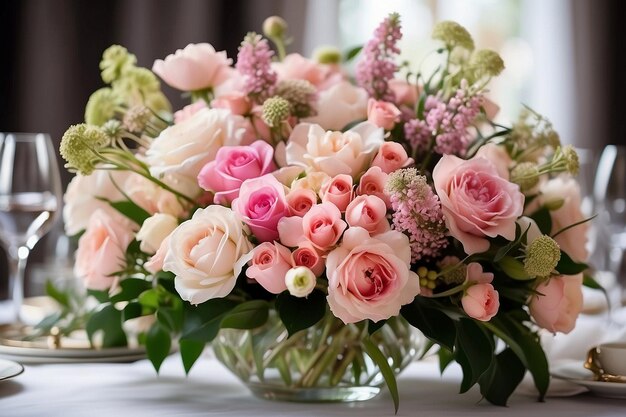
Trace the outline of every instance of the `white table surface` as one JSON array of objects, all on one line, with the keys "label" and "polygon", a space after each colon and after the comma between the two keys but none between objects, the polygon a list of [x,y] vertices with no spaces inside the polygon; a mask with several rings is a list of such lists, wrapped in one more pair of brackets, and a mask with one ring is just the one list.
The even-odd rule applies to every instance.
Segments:
[{"label": "white table surface", "polygon": [[[271,416],[393,416],[392,400],[386,390],[373,400],[349,404],[311,404],[276,402],[257,398],[208,353],[199,359],[189,376],[185,376],[178,353],[167,357],[158,376],[147,360],[124,364],[61,364],[27,365],[23,374],[6,381],[0,381],[0,417],[22,416],[106,417],[129,416]],[[535,397],[527,394],[530,386],[526,385],[511,397],[508,408],[497,407],[480,400],[480,394],[476,388],[463,395],[458,394],[461,377],[460,367],[453,365],[440,377],[437,363],[433,361],[422,361],[411,364],[399,378],[400,402],[399,416],[514,416],[527,417],[626,416],[626,400],[599,398],[587,393],[568,397],[552,397],[540,404]],[[582,336],[589,333],[580,325]]]}]

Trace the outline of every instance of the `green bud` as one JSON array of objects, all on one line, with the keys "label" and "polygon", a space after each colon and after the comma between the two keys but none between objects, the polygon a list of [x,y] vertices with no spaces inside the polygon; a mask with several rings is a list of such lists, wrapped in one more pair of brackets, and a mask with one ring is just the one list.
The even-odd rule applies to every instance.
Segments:
[{"label": "green bud", "polygon": [[453,21],[444,21],[437,23],[433,29],[432,36],[433,39],[442,41],[448,49],[452,49],[457,46],[464,48],[470,51],[474,49],[474,42],[468,31],[461,25]]},{"label": "green bud", "polygon": [[336,64],[340,63],[342,54],[338,48],[334,46],[322,46],[315,49],[313,53],[313,59],[321,64]]},{"label": "green bud", "polygon": [[561,257],[561,253],[559,245],[554,239],[547,235],[542,235],[530,243],[526,249],[526,257],[524,261],[524,269],[527,274],[532,277],[544,277],[549,276],[551,272],[555,269]]},{"label": "green bud", "polygon": [[515,258],[511,256],[504,256],[501,260],[497,262],[498,266],[511,278],[517,280],[527,280],[532,279],[525,271],[523,263]]},{"label": "green bud", "polygon": [[522,192],[528,191],[534,188],[538,184],[539,180],[539,172],[538,168],[536,164],[532,162],[523,162],[516,165],[511,172],[511,181],[519,185]]},{"label": "green bud", "polygon": [[544,205],[548,210],[553,211],[560,209],[564,204],[564,199],[560,198],[556,198],[558,199],[551,200],[544,203]]},{"label": "green bud", "polygon": [[308,81],[304,80],[295,80],[284,80],[279,83],[276,90],[276,95],[286,99],[290,105],[290,114],[299,118],[310,117],[316,115],[316,110],[314,107],[317,89]]},{"label": "green bud", "polygon": [[476,78],[487,77],[494,77],[499,75],[505,68],[503,60],[497,52],[487,49],[482,49],[473,53],[470,63],[476,73]]},{"label": "green bud", "polygon": [[426,278],[429,271],[428,270],[425,266],[421,266],[417,268],[417,273],[420,278]]},{"label": "green bud", "polygon": [[112,45],[104,51],[101,61],[99,65],[101,70],[101,77],[105,83],[111,83],[119,78],[128,68],[132,68],[136,63],[136,59],[135,55],[129,53],[127,49],[119,45]]},{"label": "green bud", "polygon": [[67,162],[66,166],[79,172],[83,175],[88,175],[92,173],[99,158],[95,152],[109,144],[109,139],[105,133],[99,128],[95,126],[84,124],[70,126],[63,136],[60,146],[60,154]]},{"label": "green bud", "polygon": [[285,36],[288,26],[286,21],[282,18],[278,16],[273,16],[266,18],[263,24],[263,32],[266,37],[272,39],[281,39]]},{"label": "green bud", "polygon": [[274,128],[278,127],[285,120],[290,116],[290,102],[279,96],[269,97],[263,104],[262,109],[262,117],[264,121],[269,127]]},{"label": "green bud", "polygon": [[100,126],[114,117],[116,112],[121,106],[123,102],[120,96],[114,92],[111,88],[106,87],[95,91],[90,97],[85,108],[85,123],[93,125]]}]

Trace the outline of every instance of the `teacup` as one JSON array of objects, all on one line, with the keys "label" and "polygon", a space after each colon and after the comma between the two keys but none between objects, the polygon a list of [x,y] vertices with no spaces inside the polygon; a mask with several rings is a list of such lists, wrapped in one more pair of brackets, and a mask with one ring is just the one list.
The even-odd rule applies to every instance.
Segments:
[{"label": "teacup", "polygon": [[585,367],[594,372],[596,379],[609,382],[626,382],[626,343],[606,343],[593,348],[589,351]]}]

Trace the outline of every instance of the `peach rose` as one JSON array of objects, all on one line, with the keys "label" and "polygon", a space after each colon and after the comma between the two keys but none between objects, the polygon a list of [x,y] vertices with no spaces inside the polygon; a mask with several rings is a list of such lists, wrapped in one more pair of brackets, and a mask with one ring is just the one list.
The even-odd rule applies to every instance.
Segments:
[{"label": "peach rose", "polygon": [[249,113],[252,109],[252,103],[248,96],[240,92],[234,92],[220,96],[212,101],[211,105],[213,108],[217,108],[228,109],[232,114],[239,115],[245,115]]},{"label": "peach rose", "polygon": [[281,242],[287,246],[292,247],[300,246],[301,243],[308,241],[316,248],[323,251],[327,250],[336,244],[340,238],[347,225],[341,218],[341,213],[337,207],[331,203],[322,203],[313,207],[302,217],[285,217],[280,220],[278,224],[278,230]]},{"label": "peach rose", "polygon": [[293,130],[289,138],[286,148],[286,164],[306,167],[310,171],[321,171],[332,177],[341,174],[346,174],[357,177],[367,170],[379,148],[384,143],[383,130],[368,122],[364,122],[345,132],[333,131],[326,131],[319,125],[304,123],[297,125]]},{"label": "peach rose", "polygon": [[232,60],[228,59],[225,51],[216,52],[212,45],[205,43],[198,44],[188,44],[185,48],[167,56],[164,60],[156,60],[151,70],[164,80],[168,85],[179,90],[186,91],[193,91],[205,89],[217,86],[227,80],[229,67],[232,63]]},{"label": "peach rose", "polygon": [[383,200],[388,208],[391,208],[389,196],[384,192],[386,183],[388,178],[388,174],[384,173],[380,167],[373,166],[366,171],[366,172],[361,178],[356,191],[358,195],[374,195]]},{"label": "peach rose", "polygon": [[396,142],[384,142],[380,147],[378,152],[372,163],[372,166],[380,167],[383,172],[387,174],[391,173],[399,169],[407,166],[413,163],[413,159],[408,157],[406,151],[402,145]]},{"label": "peach rose", "polygon": [[226,297],[232,290],[246,260],[241,258],[252,249],[252,244],[248,241],[241,223],[234,212],[230,209],[219,205],[215,205],[202,209],[198,209],[190,219],[180,224],[169,237],[168,248],[163,265],[163,270],[175,273],[175,288],[183,300],[188,301],[192,304],[199,304],[214,298]]},{"label": "peach rose", "polygon": [[465,312],[471,317],[477,320],[484,321],[488,321],[497,314],[499,307],[499,294],[490,283],[481,283],[470,286],[466,291],[461,300],[462,306]]},{"label": "peach rose", "polygon": [[395,96],[395,101],[398,105],[413,106],[417,103],[419,94],[418,88],[416,85],[408,83],[408,82],[402,79],[393,79],[389,81],[389,86]]},{"label": "peach rose", "polygon": [[289,208],[289,212],[290,216],[296,216],[303,217],[313,206],[317,204],[317,195],[314,191],[307,189],[302,188],[300,189],[294,189],[289,192],[286,197],[287,203]]},{"label": "peach rose", "polygon": [[223,146],[230,146],[239,144],[245,132],[245,120],[242,116],[232,115],[229,111],[222,109],[205,109],[200,110],[187,120],[163,130],[159,136],[152,142],[146,153],[147,161],[152,175],[158,178],[168,175],[178,181],[193,184],[198,191],[197,176],[203,166],[214,159],[219,149]]},{"label": "peach rose", "polygon": [[301,242],[296,250],[292,253],[293,263],[296,266],[303,266],[309,268],[316,276],[320,276],[323,272],[325,267],[325,263],[324,259],[310,242]]},{"label": "peach rose", "polygon": [[510,241],[515,238],[515,221],[523,214],[524,196],[520,191],[519,186],[508,181],[500,176],[495,165],[487,159],[479,157],[466,161],[452,155],[444,155],[433,169],[433,182],[440,199],[447,227],[451,235],[462,243],[466,254],[472,254],[486,251],[489,247],[489,239],[499,235]]},{"label": "peach rose", "polygon": [[487,159],[493,163],[496,167],[500,176],[505,179],[509,180],[509,170],[513,161],[504,147],[491,143],[487,143],[479,148],[475,156],[476,157],[482,157]]},{"label": "peach rose", "polygon": [[291,252],[285,247],[276,242],[274,243],[264,242],[252,250],[251,255],[251,263],[246,272],[247,277],[255,280],[265,289],[269,292],[275,294],[279,294],[287,289],[285,282],[285,275],[292,267],[291,256]]},{"label": "peach rose", "polygon": [[337,67],[325,64],[322,64],[296,53],[286,55],[282,62],[276,62],[272,64],[272,68],[277,74],[279,80],[286,80],[299,79],[307,81],[320,90],[328,88],[341,81],[343,77],[339,72]]},{"label": "peach rose", "polygon": [[574,276],[558,276],[550,278],[547,282],[540,284],[536,289],[541,295],[533,295],[529,305],[531,315],[538,325],[554,333],[557,332],[568,333],[574,328],[578,316],[582,309],[583,302],[582,287],[583,275],[579,274]]},{"label": "peach rose", "polygon": [[327,300],[332,313],[346,324],[368,319],[376,322],[398,315],[402,305],[410,303],[420,292],[418,275],[410,270],[410,261],[411,257],[408,237],[398,231],[389,231],[372,238],[365,229],[357,227],[347,229],[340,246],[328,254],[327,260],[328,292]]},{"label": "peach rose", "polygon": [[204,100],[200,100],[185,106],[179,110],[174,113],[174,121],[176,125],[192,117],[196,113],[200,110],[207,107],[207,106]]},{"label": "peach rose", "polygon": [[87,289],[107,290],[117,283],[119,277],[111,275],[120,271],[126,266],[125,257],[127,247],[133,239],[136,225],[122,217],[112,217],[105,211],[97,209],[90,218],[86,231],[79,240],[74,269],[76,276],[83,279]]},{"label": "peach rose", "polygon": [[362,195],[357,197],[348,205],[345,216],[347,224],[351,227],[361,227],[366,230],[372,235],[379,234],[390,230],[390,224],[386,217],[387,209],[385,202],[377,196],[371,195]]},{"label": "peach rose", "polygon": [[378,101],[374,99],[370,98],[367,105],[367,117],[369,122],[386,130],[391,130],[400,119],[401,113],[397,107],[391,103],[383,101]]},{"label": "peach rose", "polygon": [[334,204],[340,211],[344,212],[352,199],[353,193],[353,181],[351,175],[340,174],[325,182],[320,189],[320,195],[322,202],[328,202]]},{"label": "peach rose", "polygon": [[318,112],[316,116],[304,119],[304,122],[322,125],[324,129],[341,130],[349,124],[356,121],[367,119],[367,106],[368,94],[364,89],[357,87],[346,81],[342,81],[326,90],[319,93],[319,97],[317,103],[317,108]]}]

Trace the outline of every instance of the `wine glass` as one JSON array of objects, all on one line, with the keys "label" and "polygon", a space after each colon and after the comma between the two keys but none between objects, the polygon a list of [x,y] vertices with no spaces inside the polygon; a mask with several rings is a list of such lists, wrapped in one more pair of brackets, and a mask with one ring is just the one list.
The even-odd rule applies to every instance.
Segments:
[{"label": "wine glass", "polygon": [[24,291],[24,274],[28,255],[40,238],[47,233],[56,219],[60,207],[62,188],[59,171],[53,147],[49,135],[42,133],[0,133],[0,242],[5,248],[8,255],[10,272],[9,285],[13,303],[15,321],[19,323]]},{"label": "wine glass", "polygon": [[596,204],[598,216],[597,224],[600,228],[599,233],[598,245],[603,244],[602,252],[605,254],[603,267],[613,273],[618,283],[623,287],[626,282],[623,272],[624,264],[623,259],[626,248],[626,146],[608,145],[603,151],[599,162],[594,185],[594,199]]}]

